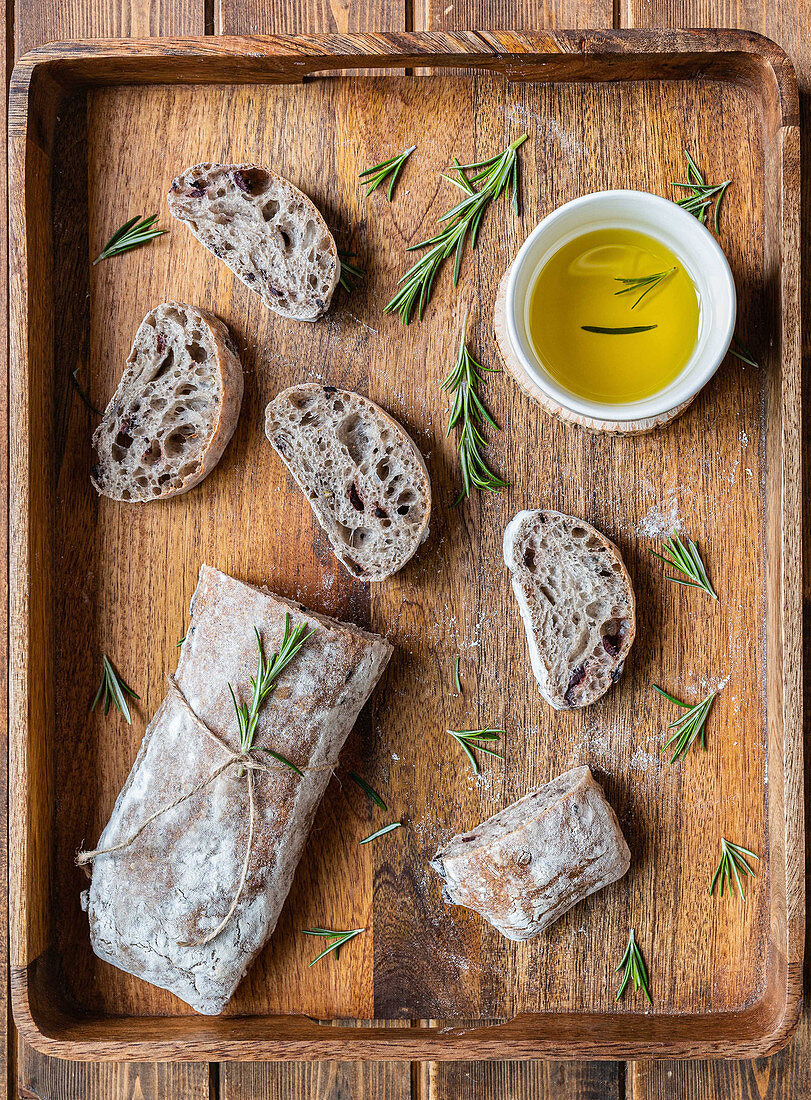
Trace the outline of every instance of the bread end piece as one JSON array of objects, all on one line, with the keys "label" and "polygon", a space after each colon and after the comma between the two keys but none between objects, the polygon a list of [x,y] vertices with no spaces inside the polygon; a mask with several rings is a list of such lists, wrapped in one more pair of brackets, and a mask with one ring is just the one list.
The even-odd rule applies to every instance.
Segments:
[{"label": "bread end piece", "polygon": [[526,631],[532,669],[543,698],[556,710],[586,707],[600,698],[619,679],[635,636],[635,599],[631,580],[617,547],[586,521],[548,509],[520,511],[506,527],[503,543],[504,560],[512,575],[512,585]]},{"label": "bread end piece", "polygon": [[533,790],[469,832],[455,836],[437,852],[430,865],[443,880],[443,900],[475,910],[508,939],[522,942],[540,933],[581,900],[622,877],[629,868],[631,856],[614,811],[588,767],[582,765]]}]

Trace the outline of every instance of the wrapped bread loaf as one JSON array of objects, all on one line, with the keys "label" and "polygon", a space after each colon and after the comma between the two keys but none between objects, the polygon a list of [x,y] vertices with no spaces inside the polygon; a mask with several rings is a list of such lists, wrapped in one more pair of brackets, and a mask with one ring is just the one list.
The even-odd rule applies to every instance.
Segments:
[{"label": "wrapped bread loaf", "polygon": [[[191,607],[191,619],[171,688],[148,726],[138,754],[95,852],[82,854],[94,862],[87,906],[93,950],[100,958],[155,985],[170,990],[202,1014],[219,1014],[275,927],[318,806],[347,735],[388,662],[392,648],[384,639],[311,612],[203,565]],[[291,629],[305,623],[314,631],[281,674],[260,711],[253,752],[239,764],[239,727],[228,685],[232,685],[238,702],[251,702],[251,677],[257,673],[257,629],[268,660],[279,648],[289,613]],[[267,747],[296,765],[302,775],[261,750]]]},{"label": "wrapped bread loaf", "polygon": [[444,881],[443,900],[474,909],[510,940],[526,940],[538,934],[584,898],[622,877],[630,865],[630,853],[614,812],[588,767],[582,766],[566,772],[497,813],[472,831],[454,837],[436,855],[430,863]]}]

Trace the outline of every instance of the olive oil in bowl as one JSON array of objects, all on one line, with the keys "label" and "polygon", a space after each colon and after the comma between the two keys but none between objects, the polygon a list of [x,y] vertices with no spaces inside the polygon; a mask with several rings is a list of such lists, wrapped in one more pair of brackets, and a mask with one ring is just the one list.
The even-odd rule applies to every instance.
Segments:
[{"label": "olive oil in bowl", "polygon": [[662,391],[683,371],[695,348],[698,336],[700,303],[696,287],[674,253],[657,239],[635,230],[615,228],[589,231],[564,244],[540,267],[527,298],[526,330],[539,361],[557,383],[576,396],[607,404],[620,404],[642,400]]}]

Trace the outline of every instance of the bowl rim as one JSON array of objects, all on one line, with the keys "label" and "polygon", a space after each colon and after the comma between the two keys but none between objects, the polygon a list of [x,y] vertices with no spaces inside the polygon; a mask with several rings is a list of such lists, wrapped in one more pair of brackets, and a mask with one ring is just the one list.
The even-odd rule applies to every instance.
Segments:
[{"label": "bowl rim", "polygon": [[[530,378],[550,400],[570,412],[597,422],[632,421],[656,417],[669,412],[692,399],[714,375],[727,353],[734,333],[737,311],[737,295],[733,276],[726,256],[712,233],[695,217],[670,200],[654,193],[635,189],[609,189],[585,194],[561,204],[544,217],[528,234],[510,266],[505,301],[505,312],[507,336],[511,349]],[[719,331],[717,319],[712,322],[713,340],[706,352],[686,375],[678,389],[665,398],[668,387],[646,398],[632,402],[606,403],[579,397],[550,379],[525,352],[517,332],[516,311],[518,304],[516,287],[519,276],[538,238],[574,209],[598,206],[619,198],[631,200],[667,216],[683,235],[692,236],[710,249],[724,283],[725,326]],[[656,233],[646,224],[640,224],[639,231],[655,237]]]}]

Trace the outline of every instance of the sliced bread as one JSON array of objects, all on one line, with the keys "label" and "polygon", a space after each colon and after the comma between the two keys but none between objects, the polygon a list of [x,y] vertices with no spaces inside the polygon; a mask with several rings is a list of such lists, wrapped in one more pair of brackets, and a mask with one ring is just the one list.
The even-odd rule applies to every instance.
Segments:
[{"label": "sliced bread", "polygon": [[469,832],[455,836],[439,849],[430,864],[443,880],[442,896],[445,901],[475,909],[509,940],[524,941],[538,934],[584,898],[622,877],[630,866],[630,853],[615,813],[588,767],[581,765],[534,789]]},{"label": "sliced bread", "polygon": [[283,391],[267,406],[265,429],[268,437],[308,499],[339,560],[353,576],[365,581],[381,580],[400,570],[427,536],[431,502],[430,482],[426,466],[414,442],[398,423],[373,402],[355,393],[307,382]]},{"label": "sliced bread", "polygon": [[267,307],[289,319],[314,321],[327,310],[341,273],[335,242],[323,218],[311,200],[288,181],[263,166],[252,164],[200,164],[189,168],[173,180],[167,201],[172,216],[187,223],[194,235],[252,289],[259,294]]},{"label": "sliced bread", "polygon": [[583,520],[548,509],[519,512],[505,529],[503,545],[505,563],[512,573],[512,584],[526,629],[532,668],[543,697],[556,709],[588,706],[602,696],[621,674],[635,635],[635,600],[631,581],[617,548],[608,539]]},{"label": "sliced bread", "polygon": [[177,302],[165,302],[151,310],[140,324],[121,380],[92,438],[97,458],[90,477],[98,492],[115,500],[139,502],[168,498],[185,492],[205,478],[219,460],[237,424],[243,392],[242,367],[226,325],[209,312]]}]

